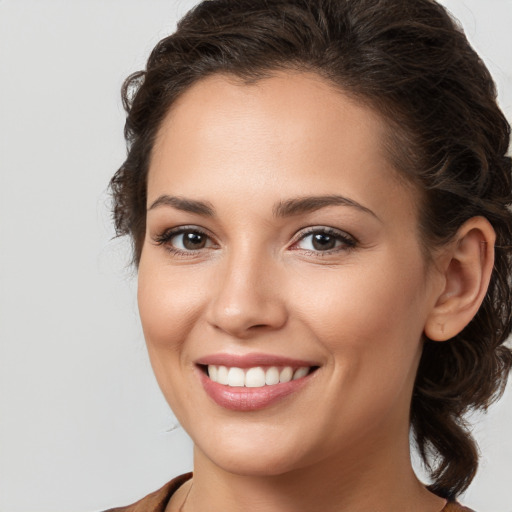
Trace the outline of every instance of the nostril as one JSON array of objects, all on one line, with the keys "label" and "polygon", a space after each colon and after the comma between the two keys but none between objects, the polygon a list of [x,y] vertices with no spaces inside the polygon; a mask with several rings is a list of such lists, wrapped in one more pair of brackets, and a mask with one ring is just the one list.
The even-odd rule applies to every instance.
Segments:
[{"label": "nostril", "polygon": [[222,294],[212,300],[208,306],[207,319],[210,325],[235,337],[242,338],[269,331],[282,328],[285,324],[287,319],[287,312],[283,301],[278,298],[270,300],[265,297],[259,297],[252,293],[240,293],[236,290],[226,288]]}]

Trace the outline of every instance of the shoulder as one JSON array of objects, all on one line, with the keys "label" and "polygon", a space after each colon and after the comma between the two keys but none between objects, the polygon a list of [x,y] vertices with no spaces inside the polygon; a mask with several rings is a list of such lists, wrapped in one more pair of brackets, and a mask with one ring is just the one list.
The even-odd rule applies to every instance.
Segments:
[{"label": "shoulder", "polygon": [[192,477],[192,473],[185,474],[175,478],[156,491],[153,492],[135,503],[127,506],[109,509],[103,512],[164,512],[168,502],[172,496],[180,486]]},{"label": "shoulder", "polygon": [[475,512],[473,510],[463,506],[456,502],[449,502],[441,512]]}]

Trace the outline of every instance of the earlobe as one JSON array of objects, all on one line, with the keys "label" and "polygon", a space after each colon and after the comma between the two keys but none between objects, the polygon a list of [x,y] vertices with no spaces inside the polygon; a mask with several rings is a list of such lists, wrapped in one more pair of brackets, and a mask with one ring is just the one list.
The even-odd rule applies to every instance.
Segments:
[{"label": "earlobe", "polygon": [[464,223],[458,231],[453,242],[447,246],[447,251],[443,253],[443,262],[440,270],[443,274],[444,286],[435,303],[427,319],[424,330],[425,336],[434,341],[445,341],[457,335],[470,322],[477,312],[486,294],[494,263],[494,254],[495,232],[488,220],[483,217],[473,217]]}]

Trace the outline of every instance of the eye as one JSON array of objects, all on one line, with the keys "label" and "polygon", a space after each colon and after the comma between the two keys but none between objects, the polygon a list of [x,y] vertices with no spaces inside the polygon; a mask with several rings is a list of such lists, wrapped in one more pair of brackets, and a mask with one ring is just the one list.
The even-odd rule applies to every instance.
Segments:
[{"label": "eye", "polygon": [[197,250],[202,249],[206,247],[208,243],[208,238],[205,234],[195,231],[188,231],[173,235],[169,241],[174,247],[180,250]]},{"label": "eye", "polygon": [[168,250],[175,253],[188,253],[198,251],[202,249],[206,249],[214,246],[212,239],[204,232],[198,228],[190,227],[180,227],[174,229],[168,230],[155,238],[155,242],[159,245],[165,245]]},{"label": "eye", "polygon": [[354,247],[356,243],[355,239],[346,233],[330,228],[313,228],[307,232],[302,234],[299,240],[294,244],[294,248],[312,252],[326,252],[349,249]]}]

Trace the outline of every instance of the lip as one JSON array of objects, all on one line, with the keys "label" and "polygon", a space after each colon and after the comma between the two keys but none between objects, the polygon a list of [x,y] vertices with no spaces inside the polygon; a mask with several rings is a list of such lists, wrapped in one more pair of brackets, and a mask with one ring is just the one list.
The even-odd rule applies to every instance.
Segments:
[{"label": "lip", "polygon": [[202,357],[195,361],[196,365],[200,365],[204,366],[211,365],[221,365],[229,367],[248,368],[258,366],[276,366],[280,367],[289,366],[296,368],[303,367],[316,367],[321,366],[316,362],[305,360],[294,359],[282,356],[258,353],[245,354],[245,355],[217,353]]},{"label": "lip", "polygon": [[201,358],[196,361],[198,375],[205,392],[218,405],[229,410],[244,412],[260,410],[270,406],[299,391],[311,381],[316,371],[310,373],[306,376],[289,382],[253,388],[247,387],[233,387],[213,382],[200,367],[210,365],[221,365],[230,367],[247,368],[258,366],[275,366],[279,367],[290,366],[295,368],[304,367],[319,367],[318,363],[272,355],[260,354],[237,355],[233,354],[215,354]]}]

